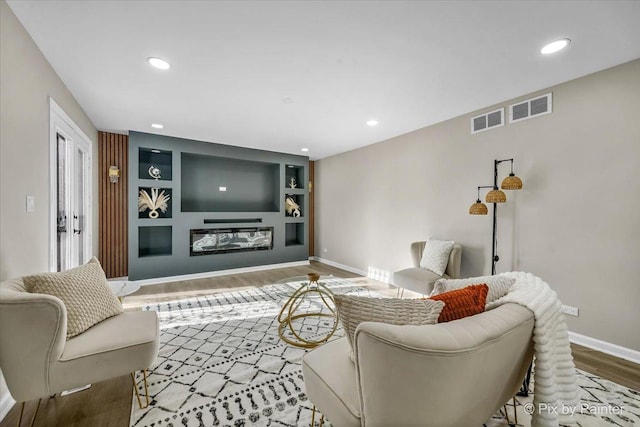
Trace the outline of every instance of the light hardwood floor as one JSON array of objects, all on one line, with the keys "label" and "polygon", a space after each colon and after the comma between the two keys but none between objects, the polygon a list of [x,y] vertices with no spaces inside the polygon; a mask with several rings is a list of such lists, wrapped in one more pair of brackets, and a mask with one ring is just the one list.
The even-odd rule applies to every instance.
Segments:
[{"label": "light hardwood floor", "polygon": [[[137,292],[125,298],[123,304],[126,310],[136,310],[146,303],[166,301],[192,296],[208,294],[231,289],[237,289],[267,285],[293,276],[303,276],[310,272],[347,278],[386,297],[395,297],[397,289],[384,283],[324,264],[312,261],[309,266],[291,267],[255,272],[147,286],[143,287]],[[133,391],[129,375],[95,384],[88,390],[64,397],[46,398],[42,400],[33,426],[42,427],[77,427],[84,426],[98,427],[109,426],[124,427],[129,425],[131,406]],[[573,355],[578,368],[634,389],[640,391],[640,365],[623,360],[583,347],[572,344]],[[17,426],[20,409],[20,405],[15,405],[1,423],[0,427]],[[22,426],[27,426],[34,412],[37,401],[27,402]],[[413,293],[406,291],[404,297],[411,297]]]}]

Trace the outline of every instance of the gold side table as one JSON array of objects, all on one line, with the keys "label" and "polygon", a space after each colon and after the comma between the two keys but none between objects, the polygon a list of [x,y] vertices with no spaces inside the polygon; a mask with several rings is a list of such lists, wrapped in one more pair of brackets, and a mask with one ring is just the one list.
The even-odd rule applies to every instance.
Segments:
[{"label": "gold side table", "polygon": [[[320,276],[315,273],[307,273],[308,282],[300,286],[289,298],[283,306],[277,318],[279,323],[278,330],[278,334],[283,341],[293,346],[304,348],[313,348],[327,341],[335,332],[338,326],[338,319],[332,292],[323,284],[319,282]],[[333,325],[329,332],[316,339],[307,339],[302,336],[301,331],[297,331],[292,322],[308,317],[329,318],[333,320]],[[329,312],[315,311],[298,313],[298,310],[304,301],[314,296],[319,296],[319,302],[330,311]],[[284,334],[287,327],[294,337],[289,337]]]}]

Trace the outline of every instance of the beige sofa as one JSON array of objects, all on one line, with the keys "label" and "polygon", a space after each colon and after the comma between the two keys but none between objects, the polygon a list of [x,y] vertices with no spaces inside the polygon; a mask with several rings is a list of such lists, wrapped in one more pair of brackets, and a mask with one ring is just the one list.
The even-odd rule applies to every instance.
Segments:
[{"label": "beige sofa", "polygon": [[399,326],[370,322],[363,323],[357,327],[355,338],[357,365],[350,360],[348,343],[344,337],[320,346],[304,356],[302,365],[306,392],[312,402],[335,427],[378,426],[478,426],[485,422],[518,391],[533,356],[532,334],[534,322],[533,313],[523,306],[509,303],[478,315],[446,323],[422,326]]},{"label": "beige sofa", "polygon": [[449,257],[447,267],[443,276],[441,276],[429,270],[420,267],[420,263],[423,252],[426,245],[426,241],[419,241],[411,244],[411,254],[413,263],[413,267],[398,271],[393,273],[393,284],[398,287],[406,289],[426,295],[430,293],[436,280],[443,278],[449,278],[456,279],[460,277],[460,272],[462,248],[461,244],[455,243]]},{"label": "beige sofa", "polygon": [[60,299],[53,296],[27,292],[21,279],[14,279],[0,283],[0,366],[12,396],[18,403],[55,394],[65,390],[146,369],[154,362],[158,351],[159,339],[159,327],[156,313],[147,311],[125,312],[102,321],[79,335],[66,341],[67,325],[66,308]]}]

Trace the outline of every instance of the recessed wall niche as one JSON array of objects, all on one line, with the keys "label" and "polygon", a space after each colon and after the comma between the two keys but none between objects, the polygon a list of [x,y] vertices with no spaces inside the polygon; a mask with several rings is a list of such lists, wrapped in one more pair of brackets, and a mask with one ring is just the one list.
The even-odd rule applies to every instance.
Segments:
[{"label": "recessed wall niche", "polygon": [[181,212],[279,212],[279,179],[280,165],[278,164],[188,153],[181,153]]},{"label": "recessed wall niche", "polygon": [[[138,218],[145,219],[172,218],[172,207],[173,203],[172,196],[172,188],[143,187],[139,187],[138,192]],[[144,200],[146,209],[140,212],[141,200]],[[166,207],[163,212],[162,205],[163,200]]]},{"label": "recessed wall niche", "polygon": [[304,223],[285,223],[285,246],[295,246],[304,244]]},{"label": "recessed wall niche", "polygon": [[304,189],[304,167],[300,166],[290,165],[286,165],[285,172],[285,188],[291,189],[294,188],[300,189]]},{"label": "recessed wall niche", "polygon": [[139,244],[138,249],[138,256],[141,258],[145,257],[169,255],[172,254],[172,226],[145,226],[138,228],[138,240]]},{"label": "recessed wall niche", "polygon": [[[304,196],[300,194],[286,194],[285,199],[285,215],[288,217],[305,217]],[[292,203],[287,201],[288,198],[294,202]]]},{"label": "recessed wall niche", "polygon": [[172,151],[147,148],[140,148],[139,150],[139,156],[138,169],[139,179],[145,179],[169,181],[172,180]]}]

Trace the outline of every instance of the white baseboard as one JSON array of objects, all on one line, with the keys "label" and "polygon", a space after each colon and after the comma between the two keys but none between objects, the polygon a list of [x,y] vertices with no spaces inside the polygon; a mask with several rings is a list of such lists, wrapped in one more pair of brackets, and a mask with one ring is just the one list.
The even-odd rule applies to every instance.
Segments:
[{"label": "white baseboard", "polygon": [[310,257],[310,259],[338,268],[357,274],[359,274],[365,277],[367,277],[367,272],[363,270],[358,269],[354,267],[349,266],[342,264],[326,259],[314,256],[315,257]]},{"label": "white baseboard", "polygon": [[576,333],[572,332],[568,332],[570,342],[602,352],[613,356],[639,364],[640,364],[640,351],[635,350],[624,347],[604,341]]},{"label": "white baseboard", "polygon": [[272,269],[310,265],[308,261],[298,261],[293,262],[265,265],[255,266],[232,269],[213,271],[198,273],[164,277],[131,281],[129,282],[141,286],[145,286],[171,282],[178,281],[191,280],[214,277],[226,275],[260,271]]}]

